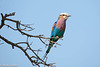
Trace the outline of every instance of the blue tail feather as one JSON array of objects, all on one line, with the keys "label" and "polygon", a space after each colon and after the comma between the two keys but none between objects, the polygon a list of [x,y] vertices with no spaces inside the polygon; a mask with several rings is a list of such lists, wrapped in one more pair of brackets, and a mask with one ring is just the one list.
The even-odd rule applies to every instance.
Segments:
[{"label": "blue tail feather", "polygon": [[48,53],[45,53],[44,57],[43,55],[43,61],[45,59]]}]

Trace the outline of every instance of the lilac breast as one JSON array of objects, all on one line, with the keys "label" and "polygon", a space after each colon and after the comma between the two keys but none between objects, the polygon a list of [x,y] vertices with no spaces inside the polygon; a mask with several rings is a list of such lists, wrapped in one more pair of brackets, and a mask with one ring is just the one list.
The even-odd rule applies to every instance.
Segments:
[{"label": "lilac breast", "polygon": [[62,18],[58,20],[57,23],[56,27],[59,29],[61,30],[59,31],[64,31],[66,27],[66,20]]}]

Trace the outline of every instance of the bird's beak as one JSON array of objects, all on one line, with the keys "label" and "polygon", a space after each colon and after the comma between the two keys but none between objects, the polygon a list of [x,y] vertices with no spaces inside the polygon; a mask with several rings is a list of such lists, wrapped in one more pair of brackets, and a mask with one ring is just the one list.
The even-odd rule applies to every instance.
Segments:
[{"label": "bird's beak", "polygon": [[71,17],[71,15],[67,15],[67,17]]},{"label": "bird's beak", "polygon": [[69,17],[71,17],[71,15],[66,16]]}]

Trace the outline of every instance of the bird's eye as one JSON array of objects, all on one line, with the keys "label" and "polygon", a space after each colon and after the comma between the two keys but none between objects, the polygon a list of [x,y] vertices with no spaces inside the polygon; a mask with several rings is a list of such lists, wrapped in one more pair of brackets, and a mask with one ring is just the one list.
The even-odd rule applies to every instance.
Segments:
[{"label": "bird's eye", "polygon": [[59,16],[66,16],[63,14],[61,15]]}]

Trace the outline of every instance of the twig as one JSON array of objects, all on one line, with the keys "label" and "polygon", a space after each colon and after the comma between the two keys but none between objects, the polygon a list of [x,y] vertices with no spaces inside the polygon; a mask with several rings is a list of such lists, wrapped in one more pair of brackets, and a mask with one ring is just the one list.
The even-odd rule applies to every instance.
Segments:
[{"label": "twig", "polygon": [[41,38],[39,38],[41,42],[47,46],[50,46],[44,42],[43,41]]},{"label": "twig", "polygon": [[[1,16],[2,18],[0,28],[1,29],[4,27],[2,26],[6,26],[11,29],[15,31],[17,31],[21,33],[21,34],[26,36],[27,38],[25,42],[20,42],[16,43],[12,42],[0,35],[0,39],[1,39],[6,42],[6,43],[10,45],[14,48],[15,47],[19,48],[20,50],[24,52],[24,53],[30,61],[34,67],[35,65],[39,67],[40,67],[40,63],[41,64],[48,66],[52,66],[54,64],[52,63],[53,64],[48,64],[41,59],[38,55],[38,54],[41,50],[40,49],[36,50],[33,50],[30,45],[34,44],[33,43],[29,44],[28,40],[28,36],[29,37],[39,38],[41,42],[47,46],[49,45],[47,44],[41,40],[44,39],[45,39],[49,41],[49,39],[55,38],[59,38],[58,37],[54,37],[48,38],[50,37],[45,37],[42,35],[36,35],[38,36],[34,35],[31,35],[27,33],[24,32],[27,31],[31,31],[35,29],[31,27],[30,28],[30,24],[21,24],[21,22],[16,20],[11,19],[7,18],[10,16],[14,16],[15,14],[15,12],[12,13],[3,15],[1,12]],[[11,21],[11,22],[16,24],[15,27],[15,28],[10,25],[6,24],[5,21]],[[27,47],[25,49],[22,47],[18,45],[21,44],[27,45]],[[30,56],[27,51],[28,50],[29,50],[33,53],[31,54],[35,54],[32,56]],[[22,30],[21,27],[24,27]],[[58,44],[55,42],[54,42],[54,43]],[[34,57],[34,61],[33,59]]]}]

